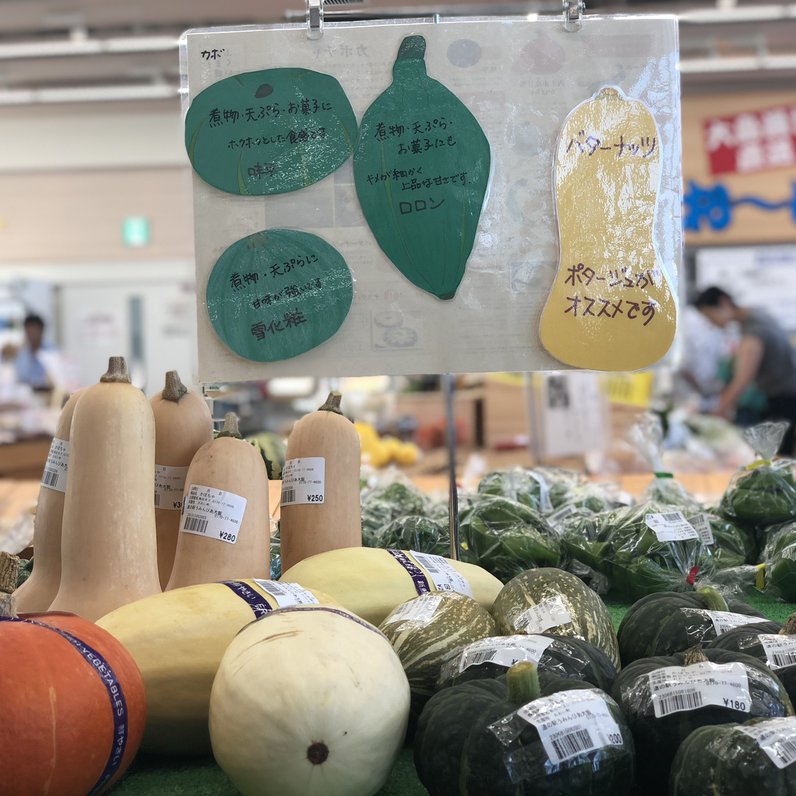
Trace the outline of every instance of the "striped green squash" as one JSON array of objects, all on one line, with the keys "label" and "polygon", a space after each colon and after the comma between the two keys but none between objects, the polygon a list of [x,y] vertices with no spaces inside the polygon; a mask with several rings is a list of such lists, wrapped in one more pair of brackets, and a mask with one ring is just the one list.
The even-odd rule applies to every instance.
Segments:
[{"label": "striped green squash", "polygon": [[416,718],[425,703],[433,693],[444,661],[451,651],[496,633],[495,622],[488,612],[475,600],[463,594],[445,591],[425,594],[399,605],[384,619],[379,628],[388,638],[399,657],[406,673],[412,693],[412,717]]},{"label": "striped green squash", "polygon": [[619,648],[611,617],[600,597],[573,574],[556,568],[540,568],[527,570],[514,578],[506,584],[496,598],[492,608],[492,613],[497,623],[498,633],[502,635],[541,633],[583,639],[604,652],[618,669],[620,665]]}]

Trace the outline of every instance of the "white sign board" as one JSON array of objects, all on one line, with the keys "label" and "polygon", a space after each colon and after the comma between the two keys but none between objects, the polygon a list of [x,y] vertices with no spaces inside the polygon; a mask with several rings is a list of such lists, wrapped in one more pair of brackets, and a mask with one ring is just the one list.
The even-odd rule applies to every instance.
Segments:
[{"label": "white sign board", "polygon": [[[554,152],[561,125],[572,109],[607,85],[619,87],[629,98],[643,102],[653,114],[660,134],[661,180],[654,232],[659,257],[675,296],[681,253],[680,109],[676,18],[650,15],[642,17],[587,17],[578,31],[566,32],[561,19],[498,18],[422,20],[326,24],[322,38],[310,41],[303,24],[187,31],[182,48],[185,111],[199,92],[217,81],[244,72],[281,67],[302,67],[335,76],[345,91],[358,120],[390,82],[399,45],[406,35],[419,34],[425,38],[428,75],[446,85],[475,116],[491,144],[491,181],[463,281],[454,299],[443,301],[418,289],[399,272],[379,248],[358,204],[351,159],[328,177],[297,192],[263,197],[237,196],[217,190],[194,174],[195,249],[198,297],[199,381],[204,382],[256,380],[278,376],[318,376],[548,370],[563,367],[540,347],[538,321],[560,262],[552,180]],[[232,353],[215,334],[204,305],[205,285],[218,258],[233,242],[266,228],[293,228],[319,236],[342,253],[354,278],[352,309],[337,333],[320,346],[290,359],[269,363],[251,362]],[[384,335],[396,322],[407,331],[402,335]]]}]

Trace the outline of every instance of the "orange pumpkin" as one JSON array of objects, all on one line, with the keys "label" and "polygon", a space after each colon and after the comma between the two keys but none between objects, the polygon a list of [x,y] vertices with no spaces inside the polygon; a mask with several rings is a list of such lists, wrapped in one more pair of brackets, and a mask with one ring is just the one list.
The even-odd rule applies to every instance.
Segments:
[{"label": "orange pumpkin", "polygon": [[46,793],[62,796],[83,796],[106,792],[135,758],[145,727],[146,703],[142,677],[132,657],[114,637],[92,623],[68,613],[42,613],[0,618],[0,793],[18,796],[39,796]]}]

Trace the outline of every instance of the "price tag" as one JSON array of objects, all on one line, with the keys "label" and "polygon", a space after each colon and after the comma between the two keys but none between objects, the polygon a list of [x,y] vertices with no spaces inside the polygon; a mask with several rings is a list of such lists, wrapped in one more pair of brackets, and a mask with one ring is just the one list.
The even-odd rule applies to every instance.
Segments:
[{"label": "price tag", "polygon": [[746,713],[751,712],[751,698],[749,690],[748,676],[742,663],[718,664],[710,662],[701,662],[685,667],[676,666],[664,667],[649,673],[648,677],[655,716],[661,718],[673,713],[695,710],[708,704]]},{"label": "price tag", "polygon": [[403,621],[413,622],[419,624],[426,624],[431,620],[442,602],[442,596],[427,594],[414,599],[400,606],[385,620],[385,624],[394,624]]},{"label": "price tag", "polygon": [[645,523],[653,532],[660,542],[680,541],[699,538],[699,535],[680,510],[674,512],[645,514]]},{"label": "price tag", "polygon": [[306,457],[286,460],[283,467],[282,476],[281,506],[313,504],[324,504],[325,490],[325,459],[321,457]]},{"label": "price tag", "polygon": [[577,756],[610,746],[622,746],[623,740],[620,728],[613,717],[605,700],[598,692],[588,689],[578,689],[540,698],[520,708],[517,712],[518,716],[535,727],[551,763],[558,764]]},{"label": "price tag", "polygon": [[730,612],[705,610],[701,609],[693,609],[700,614],[706,615],[711,621],[717,635],[721,635],[737,627],[752,624],[756,622],[766,621],[760,618],[747,615]]},{"label": "price tag", "polygon": [[68,466],[70,445],[69,441],[64,440],[57,438],[53,438],[49,451],[42,475],[41,484],[44,486],[57,491],[65,492],[66,488]]},{"label": "price tag", "polygon": [[554,638],[537,635],[513,635],[506,637],[493,637],[480,640],[468,645],[461,653],[458,664],[458,672],[461,673],[470,667],[486,663],[491,663],[508,668],[519,662],[531,662],[537,666],[544,652],[553,642]]},{"label": "price tag", "polygon": [[516,629],[525,630],[530,634],[543,632],[551,628],[572,623],[572,618],[561,596],[545,600],[523,611],[513,622]]},{"label": "price tag", "polygon": [[433,582],[436,590],[443,591],[455,591],[473,597],[473,592],[466,578],[457,571],[453,567],[444,557],[432,554],[409,551],[419,565],[424,568]]},{"label": "price tag", "polygon": [[278,582],[271,580],[266,580],[254,579],[255,583],[277,602],[278,607],[281,608],[297,605],[319,604],[317,598],[309,591],[296,583],[284,582]]},{"label": "price tag", "polygon": [[751,726],[742,725],[738,727],[741,732],[754,739],[763,752],[767,755],[778,768],[783,769],[796,761],[796,718],[792,717],[767,720]]},{"label": "price tag", "polygon": [[183,494],[188,467],[172,467],[155,464],[155,496],[154,500],[156,508],[181,511]]},{"label": "price tag", "polygon": [[688,521],[696,531],[700,540],[707,545],[713,545],[715,541],[710,524],[708,516],[704,513],[700,513],[695,516],[690,518]]},{"label": "price tag", "polygon": [[767,663],[771,669],[778,669],[793,665],[796,665],[796,636],[772,634],[760,634],[758,638],[765,651],[767,658]]},{"label": "price tag", "polygon": [[247,502],[246,498],[232,493],[205,486],[192,484],[185,498],[180,525],[180,531],[204,536],[233,544],[237,541]]}]

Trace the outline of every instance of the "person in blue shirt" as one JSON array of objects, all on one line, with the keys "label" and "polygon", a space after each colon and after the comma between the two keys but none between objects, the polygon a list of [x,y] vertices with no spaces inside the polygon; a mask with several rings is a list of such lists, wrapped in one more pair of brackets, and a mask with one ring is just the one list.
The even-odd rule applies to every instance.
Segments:
[{"label": "person in blue shirt", "polygon": [[14,360],[16,377],[19,382],[28,384],[35,390],[44,390],[51,389],[53,385],[46,369],[39,356],[40,352],[44,350],[43,338],[45,325],[43,320],[40,316],[31,313],[26,316],[23,322],[25,341]]}]

